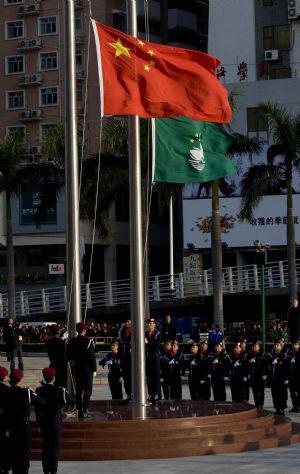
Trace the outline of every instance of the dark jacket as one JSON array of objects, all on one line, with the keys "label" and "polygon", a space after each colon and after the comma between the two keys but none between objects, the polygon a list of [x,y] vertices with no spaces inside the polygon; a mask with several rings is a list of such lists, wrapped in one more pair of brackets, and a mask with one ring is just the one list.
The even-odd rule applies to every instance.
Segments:
[{"label": "dark jacket", "polygon": [[295,307],[291,306],[288,312],[287,319],[288,328],[292,342],[298,340],[300,340],[300,307]]},{"label": "dark jacket", "polygon": [[9,351],[18,348],[22,346],[22,337],[23,333],[21,329],[15,328],[10,326],[6,326],[4,329],[3,335],[4,341],[6,345],[6,350]]},{"label": "dark jacket", "polygon": [[111,377],[119,379],[122,375],[123,362],[124,360],[121,354],[118,353],[114,354],[111,351],[98,364],[104,368],[106,364],[108,368],[109,377]]},{"label": "dark jacket", "polygon": [[62,410],[65,405],[70,398],[66,390],[62,387],[58,387],[52,384],[42,383],[42,386],[36,389],[36,393],[40,398],[44,400],[45,404],[36,407],[36,411],[38,424],[44,421],[50,420],[54,418],[62,418]]},{"label": "dark jacket", "polygon": [[172,340],[176,340],[176,328],[175,324],[171,321],[170,323],[163,323],[161,329],[162,339],[163,341]]},{"label": "dark jacket", "polygon": [[148,330],[145,334],[146,350],[146,358],[148,359],[155,358],[159,360],[160,356],[160,352],[161,334],[158,330],[154,330],[152,334],[150,335]]},{"label": "dark jacket", "polygon": [[21,423],[29,422],[30,416],[30,409],[31,405],[43,405],[46,403],[40,397],[29,388],[26,388],[17,386],[13,386],[8,389],[5,393],[5,398],[4,402],[5,412],[9,421],[9,426],[15,426]]},{"label": "dark jacket", "polygon": [[51,337],[45,341],[45,345],[48,355],[50,363],[50,366],[55,368],[59,367],[66,362],[65,354],[66,350],[66,342],[60,338],[58,337]]},{"label": "dark jacket", "polygon": [[91,373],[96,372],[96,360],[94,350],[94,344],[93,340],[87,337],[79,335],[71,339],[67,345],[66,352],[66,360],[75,362],[75,371],[81,372],[87,374]]}]

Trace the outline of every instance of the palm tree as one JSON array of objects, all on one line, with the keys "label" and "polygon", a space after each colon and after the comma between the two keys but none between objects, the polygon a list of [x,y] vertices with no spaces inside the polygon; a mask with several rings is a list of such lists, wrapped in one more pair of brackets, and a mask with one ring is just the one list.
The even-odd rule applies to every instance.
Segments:
[{"label": "palm tree", "polygon": [[23,185],[34,184],[42,184],[42,193],[37,213],[35,217],[36,225],[40,225],[48,209],[53,206],[53,193],[49,192],[49,187],[54,188],[57,193],[60,189],[62,181],[62,174],[61,170],[55,163],[51,162],[25,163],[24,158],[24,134],[8,132],[0,142],[0,192],[5,192],[6,204],[7,251],[7,282],[9,313],[10,318],[15,319],[16,314],[15,307],[15,285],[14,256],[11,201],[14,194],[19,195]]},{"label": "palm tree", "polygon": [[[300,160],[300,116],[295,117],[291,116],[285,108],[275,103],[266,102],[259,105],[262,116],[266,118],[269,131],[271,132],[276,150],[276,154],[281,154],[284,158],[284,163],[285,181],[287,193],[286,197],[287,211],[287,225],[286,229],[287,235],[287,254],[288,264],[289,294],[290,302],[297,298],[296,252],[293,207],[292,173],[294,168],[298,168]],[[268,193],[272,188],[276,187],[280,188],[282,184],[282,179],[279,168],[272,163],[269,163],[252,166],[245,175],[241,183],[242,195],[242,200],[240,216],[241,220],[251,220],[253,211],[261,201],[264,195]]]}]

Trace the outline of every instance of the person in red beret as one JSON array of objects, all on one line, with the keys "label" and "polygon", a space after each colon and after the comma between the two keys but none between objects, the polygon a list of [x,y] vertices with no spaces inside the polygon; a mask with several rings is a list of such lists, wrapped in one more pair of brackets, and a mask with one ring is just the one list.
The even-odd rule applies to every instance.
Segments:
[{"label": "person in red beret", "polygon": [[45,340],[45,345],[48,355],[50,363],[50,367],[55,368],[56,372],[55,385],[60,386],[67,387],[67,363],[65,355],[66,349],[66,341],[61,338],[61,327],[57,324],[52,324],[49,329],[49,337]]},{"label": "person in red beret", "polygon": [[9,389],[7,382],[8,370],[4,367],[0,367],[0,444],[1,448],[0,465],[0,473],[4,474],[8,474],[11,468],[11,450],[10,441],[8,435],[8,422],[6,414],[5,403],[5,395]]},{"label": "person in red beret", "polygon": [[8,422],[9,432],[11,447],[12,472],[17,473],[28,474],[30,466],[31,438],[30,413],[31,409],[31,404],[35,406],[44,404],[44,401],[34,392],[29,388],[23,387],[23,381],[24,375],[22,370],[15,369],[10,372],[10,382],[11,386],[5,394],[5,412]]},{"label": "person in red beret", "polygon": [[46,474],[53,474],[57,473],[58,465],[58,460],[61,443],[62,411],[68,400],[70,398],[64,387],[56,386],[55,384],[56,370],[52,367],[47,367],[42,370],[43,378],[43,382],[41,382],[41,386],[36,389],[36,394],[45,401],[45,405],[36,406],[36,416],[38,425],[40,429],[42,440],[42,460],[43,472]]},{"label": "person in red beret", "polygon": [[97,367],[96,366],[96,360],[94,350],[95,348],[93,339],[86,337],[86,331],[87,327],[85,323],[80,322],[76,324],[76,329],[78,336],[71,339],[67,345],[66,354],[66,359],[73,363],[75,380],[76,404],[79,419],[88,418],[91,416],[88,409],[93,387],[93,374],[96,374]]}]

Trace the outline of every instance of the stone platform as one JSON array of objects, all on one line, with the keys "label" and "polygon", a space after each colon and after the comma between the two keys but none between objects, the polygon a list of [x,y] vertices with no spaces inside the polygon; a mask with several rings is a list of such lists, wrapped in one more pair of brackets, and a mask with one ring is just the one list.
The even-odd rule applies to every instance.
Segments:
[{"label": "stone platform", "polygon": [[[300,424],[292,423],[289,418],[277,416],[267,411],[258,412],[252,405],[231,402],[197,401],[161,401],[156,404],[137,409],[123,402],[104,400],[92,401],[91,410],[94,414],[93,419],[80,421],[74,418],[64,419],[60,460],[67,461],[88,461],[166,458],[242,452],[289,445],[300,441]],[[41,459],[41,441],[35,423],[33,423],[32,459]]]}]

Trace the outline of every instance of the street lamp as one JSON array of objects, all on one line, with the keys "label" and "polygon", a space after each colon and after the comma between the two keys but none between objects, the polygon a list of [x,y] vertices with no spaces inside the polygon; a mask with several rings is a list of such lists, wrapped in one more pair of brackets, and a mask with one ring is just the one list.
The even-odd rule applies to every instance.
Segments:
[{"label": "street lamp", "polygon": [[266,306],[265,283],[265,266],[267,263],[267,253],[270,249],[270,244],[263,245],[259,240],[255,240],[253,243],[257,253],[256,258],[257,263],[260,265],[261,273],[261,305],[262,327],[262,350],[265,354],[266,338]]}]

